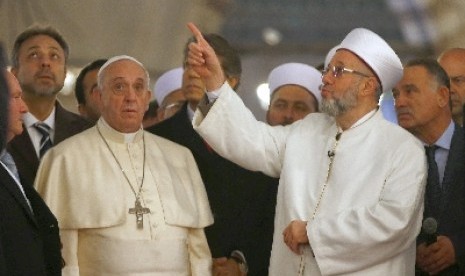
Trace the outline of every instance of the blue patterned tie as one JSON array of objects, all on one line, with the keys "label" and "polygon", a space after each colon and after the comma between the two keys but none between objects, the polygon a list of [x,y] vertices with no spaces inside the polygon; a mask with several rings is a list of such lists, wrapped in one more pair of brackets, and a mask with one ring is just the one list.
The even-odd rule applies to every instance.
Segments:
[{"label": "blue patterned tie", "polygon": [[438,167],[435,158],[435,152],[438,147],[435,145],[425,146],[426,156],[427,154],[428,168],[428,173],[426,189],[426,216],[432,216],[438,220],[439,220],[440,208],[441,205],[442,191],[439,180],[439,176]]},{"label": "blue patterned tie", "polygon": [[17,181],[18,187],[19,188],[27,203],[31,212],[33,213],[32,206],[31,208],[30,202],[26,196],[24,191],[20,183],[20,180],[17,168],[13,158],[10,153],[9,154],[6,150],[1,153],[0,157],[0,161],[6,166],[15,177]]},{"label": "blue patterned tie", "polygon": [[40,143],[39,153],[39,157],[42,158],[46,151],[52,147],[52,142],[50,136],[50,128],[47,124],[39,122],[33,125],[39,131],[42,136]]},{"label": "blue patterned tie", "polygon": [[0,157],[1,162],[6,165],[6,166],[12,173],[16,178],[19,182],[19,176],[17,168],[13,158],[12,157],[10,153],[9,153],[5,150]]}]

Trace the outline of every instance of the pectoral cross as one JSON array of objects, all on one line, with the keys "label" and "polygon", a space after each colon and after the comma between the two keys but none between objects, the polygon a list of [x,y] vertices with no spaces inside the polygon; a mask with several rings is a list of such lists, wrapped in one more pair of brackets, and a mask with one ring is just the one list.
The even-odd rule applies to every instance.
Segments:
[{"label": "pectoral cross", "polygon": [[150,209],[148,208],[142,207],[141,203],[139,199],[136,199],[135,203],[135,207],[129,209],[129,214],[135,214],[136,216],[136,218],[137,228],[142,229],[143,227],[143,215],[146,214],[150,213]]}]

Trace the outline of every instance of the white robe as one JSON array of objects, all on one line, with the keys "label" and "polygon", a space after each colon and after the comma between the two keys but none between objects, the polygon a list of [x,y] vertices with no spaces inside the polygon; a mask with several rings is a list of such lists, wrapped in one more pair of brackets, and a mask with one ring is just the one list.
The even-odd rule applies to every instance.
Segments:
[{"label": "white robe", "polygon": [[143,168],[144,139],[146,146],[145,176],[141,196],[143,207],[150,208],[150,214],[144,214],[144,229],[137,229],[135,214],[129,214],[128,209],[134,207],[135,196],[122,172],[111,153],[94,127],[70,138],[51,149],[44,157],[38,171],[35,186],[58,219],[63,247],[62,253],[66,263],[63,275],[189,275],[211,275],[211,256],[203,229],[213,221],[205,190],[193,156],[188,149],[142,130],[138,131],[131,141],[125,141],[128,136],[113,130],[101,119],[98,126],[121,165],[137,193],[138,187],[135,178],[142,176]]},{"label": "white robe", "polygon": [[403,129],[383,119],[379,111],[358,126],[343,132],[336,149],[332,168],[326,189],[313,222],[312,216],[326,178],[329,162],[328,152],[334,148],[337,127],[333,118],[321,113],[314,113],[288,127],[272,127],[258,121],[226,83],[219,89],[220,95],[205,118],[198,110],[193,119],[194,127],[218,153],[248,169],[261,171],[271,176],[280,177],[275,222],[275,228],[270,267],[270,275],[298,275],[301,257],[293,253],[283,242],[282,232],[292,220],[308,221],[307,230],[310,246],[303,246],[305,264],[304,275],[414,275],[415,253],[415,241],[421,227],[423,204],[423,196],[427,170],[423,147],[413,136]]}]

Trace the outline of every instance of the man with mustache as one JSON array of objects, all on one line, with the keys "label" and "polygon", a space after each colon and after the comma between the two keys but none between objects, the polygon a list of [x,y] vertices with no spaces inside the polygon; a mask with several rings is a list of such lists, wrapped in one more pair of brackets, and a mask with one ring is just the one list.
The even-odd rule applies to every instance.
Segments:
[{"label": "man with mustache", "polygon": [[270,126],[257,120],[225,81],[218,59],[195,25],[188,25],[198,41],[189,45],[188,62],[206,82],[207,97],[200,103],[193,120],[194,127],[216,151],[248,169],[262,171],[271,176],[280,176],[277,201],[274,233],[269,275],[414,275],[415,241],[420,229],[426,171],[424,151],[421,143],[405,130],[385,120],[378,108],[378,100],[382,91],[390,90],[402,77],[402,64],[392,48],[380,37],[371,31],[361,28],[352,30],[340,44],[322,76],[323,80],[321,113],[313,113],[289,126]]},{"label": "man with mustache", "polygon": [[[146,130],[185,146],[191,150],[195,158],[204,182],[215,220],[214,224],[205,230],[208,242],[214,258],[213,267],[213,275],[240,275],[259,276],[268,274],[269,259],[272,241],[274,211],[275,207],[278,180],[259,172],[247,170],[223,157],[213,150],[194,130],[192,124],[192,118],[199,102],[205,96],[205,83],[193,67],[187,63],[188,44],[194,40],[193,36],[186,45],[184,57],[184,68],[182,86],[183,93],[187,101],[178,112],[168,119]],[[235,88],[239,86],[242,70],[239,54],[224,38],[216,34],[206,34],[205,38],[212,46],[219,59],[228,83]]]},{"label": "man with mustache", "polygon": [[425,231],[419,235],[418,240],[416,263],[419,270],[418,275],[464,275],[465,269],[465,138],[463,129],[453,121],[450,103],[449,77],[444,69],[434,59],[416,59],[407,63],[404,70],[404,76],[394,89],[393,92],[399,125],[403,127],[413,134],[425,145],[428,155],[431,149],[425,199],[424,218],[434,218],[437,222],[437,240],[429,243]]},{"label": "man with mustache", "polygon": [[91,124],[78,115],[64,109],[57,100],[57,95],[63,87],[66,74],[66,68],[69,52],[69,46],[59,32],[50,26],[45,27],[34,25],[17,36],[13,48],[11,60],[12,64],[11,72],[15,75],[19,82],[23,91],[23,98],[29,110],[24,116],[24,129],[23,133],[15,137],[9,144],[8,150],[12,155],[18,167],[19,174],[29,183],[33,183],[35,178],[40,159],[50,147],[59,143],[65,139],[91,126]]},{"label": "man with mustache", "polygon": [[319,112],[319,104],[321,100],[321,94],[320,90],[321,80],[321,73],[313,67],[306,64],[298,63],[285,63],[274,68],[270,73],[268,77],[268,83],[270,91],[270,103],[266,115],[266,122],[271,125],[287,125],[303,118],[308,114],[314,112]]}]

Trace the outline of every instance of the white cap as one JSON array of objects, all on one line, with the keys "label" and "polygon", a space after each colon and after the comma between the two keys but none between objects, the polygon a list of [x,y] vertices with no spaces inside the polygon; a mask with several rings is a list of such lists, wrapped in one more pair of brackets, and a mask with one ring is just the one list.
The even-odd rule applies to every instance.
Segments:
[{"label": "white cap", "polygon": [[324,69],[326,69],[330,62],[332,58],[336,52],[337,49],[340,48],[340,45],[338,45],[334,46],[334,47],[330,49],[325,58],[324,65]]},{"label": "white cap", "polygon": [[311,66],[305,64],[299,63],[287,63],[279,66],[273,69],[270,73],[268,79],[268,83],[270,91],[270,94],[273,94],[275,90],[284,85],[292,84],[301,86],[306,89],[313,94],[320,104],[321,98],[320,86],[322,83],[321,74],[318,70]]},{"label": "white cap", "polygon": [[383,91],[391,90],[401,78],[403,74],[403,69],[402,64],[399,58],[392,48],[387,43],[387,42],[378,35],[368,29],[360,28],[356,28],[349,33],[340,44],[338,49],[346,49],[354,53],[366,63],[375,73],[378,77],[381,83]]},{"label": "white cap", "polygon": [[183,71],[184,71],[182,67],[177,67],[179,68],[172,69],[166,72],[159,77],[154,86],[154,90],[153,92],[156,100],[160,106],[163,102],[166,96],[167,96],[173,92],[182,88],[182,83]]},{"label": "white cap", "polygon": [[102,66],[101,66],[97,74],[97,81],[99,85],[101,85],[102,79],[102,72],[110,65],[118,61],[125,60],[129,60],[134,62],[140,66],[144,71],[147,79],[147,85],[150,81],[150,79],[148,71],[147,71],[142,63],[133,57],[126,55],[120,55],[109,58]]}]

